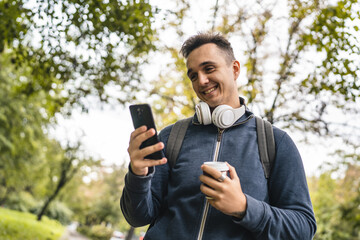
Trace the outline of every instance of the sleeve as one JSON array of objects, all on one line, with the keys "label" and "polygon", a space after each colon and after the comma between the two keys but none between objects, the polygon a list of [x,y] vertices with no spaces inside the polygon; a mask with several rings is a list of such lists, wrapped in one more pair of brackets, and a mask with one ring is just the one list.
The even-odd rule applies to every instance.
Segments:
[{"label": "sleeve", "polygon": [[[120,200],[120,206],[123,214],[128,223],[132,226],[135,227],[145,226],[154,222],[164,206],[165,199],[167,192],[167,184],[169,172],[170,170],[168,164],[149,168],[149,174],[146,176],[138,176],[132,173],[130,165],[128,172],[125,177],[125,185]],[[160,141],[166,142],[170,131],[170,129],[164,129],[159,135]]]},{"label": "sleeve", "polygon": [[255,199],[247,195],[247,211],[244,219],[234,221],[251,231],[256,239],[312,239],[316,231],[316,222],[309,193],[308,187],[301,157],[294,143],[288,135],[284,133],[277,143],[276,149],[277,149],[275,162],[274,162],[268,184],[269,194],[269,200],[270,204]]}]

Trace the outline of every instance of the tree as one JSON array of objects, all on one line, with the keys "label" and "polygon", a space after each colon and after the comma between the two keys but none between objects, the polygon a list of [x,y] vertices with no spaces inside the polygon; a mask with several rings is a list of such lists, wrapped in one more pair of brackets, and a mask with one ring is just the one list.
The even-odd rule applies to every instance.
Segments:
[{"label": "tree", "polygon": [[360,170],[359,164],[348,164],[343,176],[337,177],[332,176],[336,171],[335,169],[323,171],[319,177],[312,176],[309,180],[310,192],[317,222],[318,229],[314,239],[359,239],[360,220],[359,222],[360,212],[358,208],[359,204]]},{"label": "tree", "polygon": [[[273,1],[262,1],[251,4],[233,3],[226,1],[222,4],[217,4],[214,9],[216,19],[209,19],[216,25],[207,27],[222,33],[236,43],[236,55],[240,56],[240,61],[244,62],[242,71],[247,73],[240,80],[239,94],[247,98],[247,104],[259,114],[280,126],[322,135],[330,134],[337,136],[339,124],[330,118],[333,111],[346,114],[358,114],[356,103],[359,99],[359,84],[356,80],[360,70],[358,28],[354,20],[358,18],[360,13],[357,9],[358,1],[336,1],[331,3],[327,1],[302,1],[290,0],[285,2]],[[168,65],[174,66],[159,77],[166,76],[166,84],[158,85],[150,93],[158,93],[164,103],[163,118],[167,118],[173,106],[183,109],[192,108],[195,102],[194,95],[187,92],[191,88],[186,76],[184,65],[178,63],[184,60],[174,50],[181,46],[164,46],[164,51],[169,52],[174,60]],[[176,16],[183,19],[164,23],[171,24],[177,28],[176,32],[181,40],[185,37],[183,22],[189,21],[190,14],[189,1],[179,1]],[[349,122],[341,128],[352,129],[357,129],[354,122]],[[359,142],[357,137],[352,139],[353,143]],[[179,79],[171,85],[173,77]],[[181,95],[189,96],[186,101]],[[186,115],[177,112],[179,117]]]},{"label": "tree", "polygon": [[[180,47],[172,45],[172,42],[167,40],[162,43],[160,42],[157,47],[161,55],[170,55],[170,60],[164,69],[162,69],[157,79],[151,82],[152,83],[149,87],[149,97],[154,100],[153,108],[155,112],[156,122],[159,128],[165,127],[169,124],[174,122],[182,117],[188,116],[193,113],[196,102],[196,95],[192,89],[191,85],[186,73],[187,71],[184,59],[179,54]],[[176,9],[169,11],[161,10],[165,11],[161,27],[162,30],[171,30],[170,34],[174,34],[178,36],[178,39],[183,39],[184,35],[184,19],[190,16],[188,12],[191,6],[190,1],[182,0],[177,2]],[[167,26],[173,26],[170,28]]]},{"label": "tree", "polygon": [[[140,79],[141,73],[138,69],[139,65],[145,62],[147,53],[154,49],[155,32],[152,25],[153,15],[155,11],[147,1],[80,1],[76,0],[35,2],[16,0],[9,0],[0,2],[0,20],[3,24],[0,28],[0,55],[11,50],[12,56],[12,63],[17,67],[31,67],[30,75],[34,78],[24,80],[21,91],[27,95],[43,90],[50,96],[52,91],[61,90],[65,99],[57,102],[59,108],[65,105],[78,105],[85,109],[88,107],[84,98],[89,95],[98,96],[100,100],[107,102],[112,97],[123,103],[132,98],[137,89],[137,84]],[[108,87],[113,87],[121,95],[108,92]]]},{"label": "tree", "polygon": [[0,58],[0,100],[1,104],[0,115],[0,185],[4,192],[0,196],[0,202],[5,201],[7,194],[12,191],[19,191],[27,188],[31,188],[30,184],[39,176],[35,174],[34,166],[42,166],[45,160],[42,153],[43,148],[46,144],[47,138],[44,132],[43,126],[49,123],[49,118],[47,110],[52,108],[52,103],[51,105],[40,91],[38,95],[27,96],[18,92],[19,90],[30,69],[24,69],[16,71],[13,66],[9,63],[9,56],[3,54]]},{"label": "tree", "polygon": [[[18,191],[22,189],[32,191],[36,188],[31,184],[36,179],[43,187],[47,182],[41,174],[34,176],[34,167],[46,171],[46,164],[52,164],[52,157],[45,158],[47,152],[58,148],[48,136],[48,126],[55,123],[55,113],[70,113],[78,105],[84,112],[88,108],[86,97],[90,95],[98,96],[101,101],[108,102],[113,97],[122,104],[133,97],[137,89],[137,83],[141,75],[138,66],[146,61],[146,54],[155,48],[152,41],[156,39],[152,24],[155,11],[147,1],[46,1],[31,2],[31,1],[6,0],[0,2],[0,84],[0,100],[3,106],[0,112],[0,151],[1,155],[0,168],[0,202],[5,202],[8,191]],[[116,94],[108,92],[109,87],[117,90]],[[64,184],[60,180],[58,187]],[[63,160],[70,160],[64,156]]]},{"label": "tree", "polygon": [[64,151],[59,144],[55,142],[54,145],[58,146],[53,148],[48,153],[48,158],[53,158],[48,164],[47,166],[50,167],[50,185],[49,194],[46,199],[37,216],[37,220],[41,220],[47,209],[53,200],[58,196],[60,192],[73,178],[83,165],[90,166],[97,163],[93,159],[83,156],[79,156],[79,151],[80,143],[76,146],[72,146],[68,145]]},{"label": "tree", "polygon": [[324,172],[319,178],[313,177],[309,181],[311,198],[313,202],[313,206],[317,222],[317,227],[316,238],[321,239],[331,239],[331,234],[332,236],[334,230],[333,226],[335,221],[336,222],[339,217],[338,207],[339,205],[337,201],[338,196],[336,192],[337,188],[336,180],[331,178],[331,172]]},{"label": "tree", "polygon": [[[81,180],[69,193],[67,188],[66,192],[61,193],[59,197],[65,202],[72,207],[75,214],[75,219],[80,222],[81,225],[90,226],[102,224],[107,225],[118,226],[118,223],[122,220],[121,212],[119,208],[119,201],[122,189],[124,185],[124,177],[127,169],[123,166],[112,165],[110,166],[104,166],[99,164],[91,167],[88,166],[81,170],[86,178],[85,182]],[[126,230],[122,226],[122,231]]]}]

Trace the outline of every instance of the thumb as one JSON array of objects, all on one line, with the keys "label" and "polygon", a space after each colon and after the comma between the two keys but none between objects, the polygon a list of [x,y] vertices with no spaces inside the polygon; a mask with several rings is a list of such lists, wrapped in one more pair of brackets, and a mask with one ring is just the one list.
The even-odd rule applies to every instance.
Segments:
[{"label": "thumb", "polygon": [[236,179],[238,178],[235,168],[226,162],[226,163],[229,168],[229,173],[230,179],[234,180],[232,179]]}]

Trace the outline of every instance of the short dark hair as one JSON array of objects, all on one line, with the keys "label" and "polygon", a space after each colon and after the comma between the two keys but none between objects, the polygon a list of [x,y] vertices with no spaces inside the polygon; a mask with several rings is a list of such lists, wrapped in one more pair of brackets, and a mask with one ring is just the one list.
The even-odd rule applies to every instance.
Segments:
[{"label": "short dark hair", "polygon": [[187,59],[190,53],[195,49],[205,44],[209,43],[213,43],[217,45],[226,55],[227,59],[227,63],[232,61],[236,59],[235,58],[231,44],[228,40],[219,33],[199,33],[193,36],[192,36],[185,41],[182,46],[180,52],[183,56]]}]

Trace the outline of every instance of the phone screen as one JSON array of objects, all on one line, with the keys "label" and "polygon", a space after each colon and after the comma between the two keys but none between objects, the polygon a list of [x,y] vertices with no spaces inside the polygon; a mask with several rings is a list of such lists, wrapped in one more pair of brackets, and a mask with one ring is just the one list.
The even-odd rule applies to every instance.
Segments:
[{"label": "phone screen", "polygon": [[[137,104],[135,105],[130,105],[130,107],[129,107],[133,123],[135,129],[139,128],[141,126],[146,125],[148,130],[149,129],[151,128],[155,129],[156,134],[150,138],[146,140],[141,144],[140,148],[145,148],[145,147],[153,145],[159,142],[157,132],[155,125],[153,116],[150,105],[148,104]],[[154,159],[156,160],[161,159],[164,157],[162,151],[157,151],[159,152],[156,152],[146,156],[145,158],[150,159]]]}]

